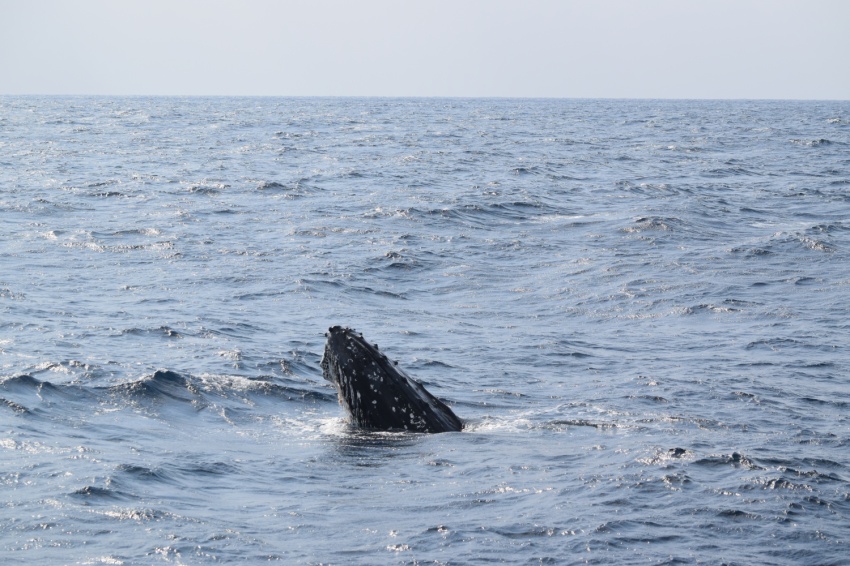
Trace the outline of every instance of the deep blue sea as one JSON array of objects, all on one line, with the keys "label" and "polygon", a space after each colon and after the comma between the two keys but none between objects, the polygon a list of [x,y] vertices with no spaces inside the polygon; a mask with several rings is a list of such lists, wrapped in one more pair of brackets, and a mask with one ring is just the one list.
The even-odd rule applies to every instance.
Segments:
[{"label": "deep blue sea", "polygon": [[[22,564],[612,564],[838,565],[850,562],[850,102],[419,99],[31,97],[0,98],[0,562]],[[319,366],[328,326],[354,326],[466,420],[464,432],[432,435],[364,432],[350,426]]]}]

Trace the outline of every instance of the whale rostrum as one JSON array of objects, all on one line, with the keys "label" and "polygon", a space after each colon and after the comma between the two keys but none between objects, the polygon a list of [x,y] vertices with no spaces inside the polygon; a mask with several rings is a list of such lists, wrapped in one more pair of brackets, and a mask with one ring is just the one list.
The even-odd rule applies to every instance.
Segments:
[{"label": "whale rostrum", "polygon": [[324,377],[336,386],[340,404],[346,408],[353,423],[362,428],[373,430],[393,430],[435,433],[461,430],[464,424],[444,403],[432,395],[417,381],[407,375],[383,354],[353,329],[333,325],[327,333],[327,342],[321,364]]}]

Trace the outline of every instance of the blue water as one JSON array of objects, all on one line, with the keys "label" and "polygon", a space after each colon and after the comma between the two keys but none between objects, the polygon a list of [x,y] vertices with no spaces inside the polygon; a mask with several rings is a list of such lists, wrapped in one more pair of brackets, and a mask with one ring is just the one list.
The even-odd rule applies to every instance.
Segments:
[{"label": "blue water", "polygon": [[[31,564],[193,564],[276,561],[297,564],[655,564],[847,564],[850,533],[850,102],[202,98],[1,97],[0,113],[0,561]],[[319,364],[328,325],[354,326],[467,421],[465,432],[428,435],[359,432],[348,425]]]}]

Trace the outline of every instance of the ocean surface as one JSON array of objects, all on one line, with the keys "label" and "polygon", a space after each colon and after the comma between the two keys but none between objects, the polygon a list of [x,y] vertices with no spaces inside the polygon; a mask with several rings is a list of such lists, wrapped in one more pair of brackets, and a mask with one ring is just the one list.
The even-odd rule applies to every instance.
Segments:
[{"label": "ocean surface", "polygon": [[[849,564],[850,548],[850,102],[418,99],[30,97],[0,97],[0,561],[5,564],[187,564],[280,562],[290,564]],[[464,418],[465,431],[435,435],[363,432],[352,428],[319,366],[328,326],[355,327]]]}]

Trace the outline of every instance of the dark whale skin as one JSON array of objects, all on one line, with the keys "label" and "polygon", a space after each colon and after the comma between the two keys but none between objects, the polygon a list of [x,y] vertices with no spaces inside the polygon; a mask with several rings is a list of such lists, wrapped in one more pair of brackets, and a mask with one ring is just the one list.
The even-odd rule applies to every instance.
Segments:
[{"label": "dark whale skin", "polygon": [[460,431],[463,427],[462,421],[441,401],[429,393],[421,384],[404,373],[373,345],[352,329],[333,325],[328,331],[326,347],[321,363],[324,378],[336,385],[340,404],[346,408],[354,424],[367,430],[391,430],[430,433]]}]

